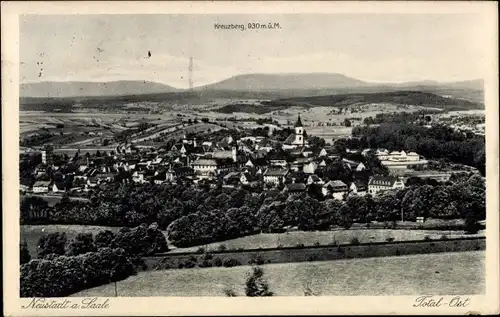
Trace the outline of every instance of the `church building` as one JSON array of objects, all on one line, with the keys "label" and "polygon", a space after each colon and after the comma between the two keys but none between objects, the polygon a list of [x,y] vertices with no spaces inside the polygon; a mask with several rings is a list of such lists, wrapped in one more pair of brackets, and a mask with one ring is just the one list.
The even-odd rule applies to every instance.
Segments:
[{"label": "church building", "polygon": [[308,145],[306,132],[301,121],[300,115],[298,115],[298,117],[297,121],[294,126],[294,133],[290,134],[288,138],[284,141],[283,146],[283,150],[289,149],[293,149],[302,147],[306,147]]}]

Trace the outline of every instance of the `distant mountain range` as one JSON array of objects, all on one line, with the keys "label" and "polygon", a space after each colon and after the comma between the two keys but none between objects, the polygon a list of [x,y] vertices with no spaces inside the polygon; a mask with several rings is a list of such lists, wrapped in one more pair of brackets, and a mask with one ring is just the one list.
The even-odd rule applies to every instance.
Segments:
[{"label": "distant mountain range", "polygon": [[20,97],[48,98],[86,97],[117,96],[144,94],[154,94],[179,91],[177,89],[160,83],[145,81],[114,81],[110,82],[45,82],[20,84]]},{"label": "distant mountain range", "polygon": [[133,96],[142,101],[149,99],[160,100],[162,94],[167,94],[169,98],[173,95],[189,95],[193,94],[207,97],[225,95],[221,92],[227,92],[228,96],[245,94],[247,97],[269,95],[275,98],[286,98],[298,96],[311,96],[352,93],[373,93],[395,91],[422,91],[480,102],[482,102],[484,81],[480,79],[465,81],[446,83],[431,81],[424,81],[400,83],[372,83],[359,80],[338,73],[290,73],[286,74],[251,74],[234,76],[216,83],[194,88],[192,92],[184,89],[177,89],[170,86],[154,82],[144,81],[83,82],[45,82],[24,84],[20,84],[20,98],[80,98],[87,99],[91,97],[114,97]]},{"label": "distant mountain range", "polygon": [[196,90],[231,90],[268,91],[291,90],[331,89],[354,87],[366,86],[367,83],[341,74],[331,73],[312,73],[308,74],[292,73],[290,74],[250,74],[234,76],[220,82],[196,88]]}]

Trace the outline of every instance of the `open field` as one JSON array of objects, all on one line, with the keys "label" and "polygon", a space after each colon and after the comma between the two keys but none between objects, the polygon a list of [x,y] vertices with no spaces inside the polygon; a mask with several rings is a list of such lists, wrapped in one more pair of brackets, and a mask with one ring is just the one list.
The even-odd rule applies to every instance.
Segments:
[{"label": "open field", "polygon": [[[431,254],[391,257],[356,259],[320,262],[273,264],[263,265],[265,277],[268,281],[270,289],[278,296],[303,296],[306,284],[317,295],[342,296],[413,295],[421,294],[434,295],[471,294],[483,294],[485,285],[484,274],[485,251],[466,252]],[[251,269],[250,265],[230,268],[176,269],[172,270],[143,272],[117,283],[118,296],[132,297],[137,296],[224,296],[224,289],[231,289],[239,296],[244,296],[244,284],[246,275]],[[71,296],[114,296],[114,284],[108,284],[79,292]]]},{"label": "open field", "polygon": [[[321,245],[326,245],[331,244],[334,240],[341,244],[348,244],[352,238],[356,237],[361,243],[372,242],[384,242],[388,238],[394,238],[394,241],[423,240],[427,235],[433,240],[445,235],[449,238],[484,236],[482,232],[475,235],[467,235],[460,231],[422,230],[388,229],[350,229],[348,230],[340,229],[329,231],[313,231],[309,232],[303,231],[299,231],[283,233],[263,233],[210,244],[204,245],[205,250],[218,250],[219,246],[223,245],[228,249],[239,249],[276,248],[279,244],[283,247],[293,247],[298,244],[302,244],[306,246],[312,246],[317,242]],[[173,249],[169,252],[196,252],[200,246]]]},{"label": "open field", "polygon": [[[276,248],[279,244],[284,247],[293,247],[300,243],[306,246],[311,246],[318,242],[322,245],[331,244],[334,239],[341,244],[349,243],[354,236],[359,239],[361,243],[368,242],[384,242],[388,238],[392,238],[396,241],[421,240],[428,236],[432,239],[437,239],[444,235],[450,238],[484,236],[484,230],[474,235],[467,235],[460,231],[430,230],[384,229],[348,229],[350,230],[338,229],[340,230],[304,232],[306,231],[294,231],[286,233],[264,233],[203,245],[206,250],[218,250],[219,246],[223,245],[228,249]],[[93,226],[71,225],[21,225],[21,241],[26,239],[30,253],[36,250],[36,246],[39,239],[42,235],[54,232],[66,232],[68,239],[82,232],[95,234],[100,231],[108,229],[114,231],[119,231],[118,227]],[[187,248],[176,248],[170,244],[171,252],[196,252],[200,246],[196,246]]]},{"label": "open field", "polygon": [[32,258],[36,257],[37,253],[37,243],[41,236],[51,233],[58,232],[65,232],[68,239],[68,242],[79,233],[91,233],[95,236],[99,231],[106,230],[110,230],[116,232],[121,228],[117,227],[93,226],[72,225],[20,225],[20,233],[21,243],[25,239],[28,245],[28,249]]}]

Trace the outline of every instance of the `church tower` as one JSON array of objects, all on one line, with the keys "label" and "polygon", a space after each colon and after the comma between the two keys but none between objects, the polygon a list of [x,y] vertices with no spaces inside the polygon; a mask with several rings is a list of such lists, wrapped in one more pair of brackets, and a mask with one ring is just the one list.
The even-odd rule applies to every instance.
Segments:
[{"label": "church tower", "polygon": [[303,145],[305,144],[304,135],[304,129],[301,120],[300,115],[298,115],[298,117],[297,122],[296,122],[294,127],[295,131],[295,139],[293,143],[297,145]]}]

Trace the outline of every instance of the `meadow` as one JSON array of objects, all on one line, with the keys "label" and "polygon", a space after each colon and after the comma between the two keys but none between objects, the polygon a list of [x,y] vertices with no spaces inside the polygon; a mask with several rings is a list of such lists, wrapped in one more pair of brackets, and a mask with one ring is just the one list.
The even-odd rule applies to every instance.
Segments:
[{"label": "meadow", "polygon": [[[315,295],[332,296],[415,295],[419,294],[436,295],[471,294],[482,294],[485,290],[485,280],[484,275],[485,251],[467,252],[447,253],[375,258],[355,259],[319,262],[312,262],[277,264],[267,264],[262,266],[271,291],[277,296],[302,296],[308,287]],[[117,283],[117,296],[133,297],[138,296],[224,296],[224,290],[232,290],[239,296],[244,296],[244,284],[246,276],[251,270],[251,266],[240,266],[231,268],[178,269],[142,272]],[[72,296],[84,297],[91,296],[114,296],[115,288],[114,284],[107,284],[73,294]]]},{"label": "meadow", "polygon": [[[301,243],[305,246],[311,246],[317,243],[321,245],[327,245],[335,241],[341,244],[349,243],[353,238],[357,238],[361,243],[370,242],[385,242],[388,238],[392,238],[396,241],[422,240],[427,236],[432,239],[436,239],[440,238],[444,235],[450,238],[484,236],[484,232],[482,231],[475,235],[465,234],[461,231],[437,230],[399,229],[351,229],[347,230],[342,229],[327,231],[292,231],[284,233],[262,233],[224,241],[212,243],[204,245],[185,248],[176,248],[172,245],[168,245],[172,252],[195,252],[201,247],[208,251],[213,250],[219,250],[223,244],[223,248],[236,250],[239,249],[275,248],[279,245],[283,247],[294,247]],[[20,228],[21,241],[26,240],[31,255],[36,257],[37,251],[37,244],[40,237],[46,234],[56,232],[66,232],[68,241],[79,233],[90,233],[97,234],[99,231],[108,229],[115,232],[119,231],[119,227],[92,226],[76,225],[21,225]]]},{"label": "meadow", "polygon": [[284,247],[294,247],[300,244],[307,246],[311,246],[315,244],[324,245],[328,245],[335,241],[341,244],[351,243],[351,239],[356,238],[362,243],[375,242],[385,242],[388,238],[392,238],[397,241],[424,240],[427,236],[432,239],[437,239],[443,236],[450,238],[481,236],[485,234],[481,232],[475,235],[466,234],[461,231],[433,230],[384,229],[338,229],[340,230],[322,231],[293,231],[282,233],[262,233],[220,242],[212,243],[200,246],[184,248],[172,248],[171,252],[195,252],[202,246],[207,251],[211,251],[219,250],[221,247],[230,250],[244,249],[275,248],[279,246]]}]

